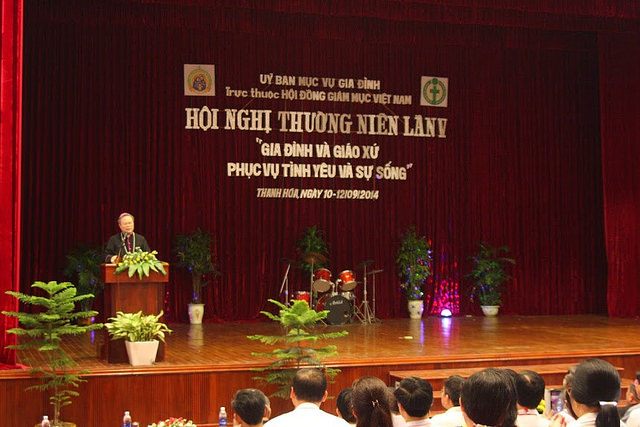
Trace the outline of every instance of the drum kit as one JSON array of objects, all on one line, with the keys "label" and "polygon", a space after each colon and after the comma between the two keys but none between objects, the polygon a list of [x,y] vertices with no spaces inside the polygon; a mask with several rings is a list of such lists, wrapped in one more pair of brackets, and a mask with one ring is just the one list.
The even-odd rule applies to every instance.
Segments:
[{"label": "drum kit", "polygon": [[[350,322],[354,317],[363,323],[368,324],[378,321],[375,317],[375,275],[383,270],[374,270],[367,273],[367,266],[373,264],[373,260],[365,261],[356,267],[364,269],[364,282],[358,282],[353,270],[344,270],[339,273],[336,280],[332,282],[332,272],[324,267],[315,268],[316,265],[324,265],[328,260],[324,255],[312,252],[307,252],[300,257],[311,265],[310,286],[309,291],[295,291],[294,300],[304,300],[318,311],[327,310],[326,324],[337,325]],[[373,307],[368,303],[367,276],[373,276]],[[359,307],[356,302],[355,288],[362,283],[364,284],[363,299]]]}]

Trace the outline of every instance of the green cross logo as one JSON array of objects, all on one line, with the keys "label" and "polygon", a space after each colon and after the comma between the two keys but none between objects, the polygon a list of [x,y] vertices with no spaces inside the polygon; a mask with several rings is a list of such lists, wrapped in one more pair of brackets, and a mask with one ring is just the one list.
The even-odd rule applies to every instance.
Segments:
[{"label": "green cross logo", "polygon": [[428,104],[436,106],[441,104],[445,99],[446,101],[447,93],[446,86],[439,79],[434,77],[426,82],[423,87],[422,94],[423,98]]}]

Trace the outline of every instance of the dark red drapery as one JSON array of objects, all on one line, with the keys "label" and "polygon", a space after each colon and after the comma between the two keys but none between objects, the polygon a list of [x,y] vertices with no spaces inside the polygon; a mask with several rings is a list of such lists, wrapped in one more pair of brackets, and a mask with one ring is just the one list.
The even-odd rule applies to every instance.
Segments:
[{"label": "dark red drapery", "polygon": [[[17,307],[16,300],[5,295],[5,291],[18,289],[20,264],[20,190],[21,134],[20,130],[22,79],[22,0],[8,0],[2,2],[0,22],[2,36],[0,48],[0,174],[0,237],[3,243],[0,247],[0,257],[3,261],[0,270],[0,311],[5,310],[15,311]],[[13,364],[15,360],[15,352],[6,350],[5,345],[15,344],[15,336],[5,333],[8,329],[16,326],[16,320],[0,314],[0,363]]]},{"label": "dark red drapery", "polygon": [[[626,47],[638,49],[632,37],[620,45],[610,32],[618,28],[637,32],[638,9],[626,2],[539,1],[520,10],[483,2],[369,2],[367,7],[354,8],[350,2],[329,2],[310,5],[284,1],[253,4],[193,2],[71,2],[27,1],[25,19],[25,78],[23,190],[23,290],[34,280],[60,279],[65,252],[79,243],[103,243],[115,229],[115,217],[123,210],[135,212],[138,228],[169,262],[172,236],[199,226],[211,231],[216,239],[215,254],[223,274],[206,293],[209,319],[256,319],[270,297],[276,298],[286,266],[279,260],[294,257],[295,238],[310,224],[324,230],[331,247],[331,269],[336,273],[371,258],[383,272],[377,278],[377,307],[380,318],[404,315],[404,300],[399,294],[394,262],[399,235],[411,223],[433,241],[435,276],[428,301],[445,290],[464,314],[478,309],[468,303],[462,281],[476,240],[509,245],[517,262],[505,301],[505,312],[527,314],[585,313],[638,314],[631,298],[611,299],[617,292],[610,266],[630,268],[638,253],[634,245],[615,246],[627,228],[609,228],[621,224],[637,233],[632,210],[622,211],[609,191],[622,184],[634,187],[628,178],[637,128],[611,125],[615,117],[632,117],[634,109],[626,109],[625,87],[637,88],[637,74],[609,64],[630,60]],[[421,113],[448,118],[447,139],[423,139],[392,136],[298,134],[185,130],[184,107],[204,105],[200,99],[183,97],[181,84],[183,63],[216,63],[217,96],[205,102],[213,108],[242,108],[248,101],[225,96],[224,87],[243,88],[256,86],[259,73],[379,79],[388,93],[414,93],[419,75],[438,75],[450,78],[450,102],[447,110],[423,109]],[[379,145],[382,164],[411,165],[407,180],[335,181],[307,179],[236,178],[227,176],[227,162],[265,162],[254,138],[285,142]],[[302,186],[378,189],[378,201],[257,199],[258,186]],[[379,105],[300,101],[278,102],[253,99],[248,108],[378,114],[391,112]],[[188,276],[177,270],[169,286],[168,306],[174,318],[185,319],[183,307],[189,297]],[[289,279],[293,289],[306,289],[307,278],[294,270]],[[596,90],[609,75],[626,83],[610,90]],[[418,109],[393,105],[393,114],[413,114]],[[619,139],[627,140],[629,151],[613,151]]]},{"label": "dark red drapery", "polygon": [[638,266],[640,262],[640,210],[637,203],[640,198],[640,174],[637,167],[640,157],[640,124],[637,119],[640,115],[640,101],[637,95],[640,90],[640,39],[639,34],[617,33],[608,33],[600,35],[599,44],[601,69],[600,76],[603,168],[604,206],[608,271],[608,306],[610,315],[630,317],[640,315],[640,308],[636,302],[640,300],[640,292]]}]

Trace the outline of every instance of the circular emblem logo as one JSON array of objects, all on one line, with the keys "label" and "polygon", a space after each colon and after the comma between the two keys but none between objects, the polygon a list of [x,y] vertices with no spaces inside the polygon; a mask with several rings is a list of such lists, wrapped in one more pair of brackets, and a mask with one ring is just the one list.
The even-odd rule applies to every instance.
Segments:
[{"label": "circular emblem logo", "polygon": [[212,79],[209,73],[202,69],[198,68],[190,72],[187,78],[189,90],[194,93],[202,94],[211,91],[212,87]]},{"label": "circular emblem logo", "polygon": [[423,88],[422,94],[427,103],[434,105],[438,105],[442,103],[446,98],[447,93],[445,85],[437,78],[434,78],[427,81]]}]

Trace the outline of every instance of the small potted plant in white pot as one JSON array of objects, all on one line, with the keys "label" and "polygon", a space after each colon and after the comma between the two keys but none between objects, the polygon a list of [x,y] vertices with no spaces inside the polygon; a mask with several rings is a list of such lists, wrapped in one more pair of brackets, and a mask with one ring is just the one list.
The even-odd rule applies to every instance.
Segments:
[{"label": "small potted plant in white pot", "polygon": [[502,303],[502,293],[504,289],[504,283],[510,278],[505,269],[505,264],[515,264],[515,259],[500,256],[500,253],[507,253],[510,249],[506,246],[498,247],[494,247],[486,242],[478,242],[479,251],[471,258],[473,265],[471,272],[468,276],[473,280],[471,291],[471,297],[472,301],[477,298],[485,315],[488,316],[496,316]]},{"label": "small potted plant in white pot", "polygon": [[183,267],[191,274],[192,294],[192,300],[188,307],[189,311],[190,324],[200,324],[204,316],[204,304],[202,298],[202,290],[209,283],[205,278],[213,276],[214,277],[219,274],[212,260],[212,249],[213,239],[210,234],[198,228],[197,230],[189,234],[180,234],[175,238],[173,251],[177,257],[179,266]]},{"label": "small potted plant in white pot", "polygon": [[424,303],[423,299],[424,291],[423,287],[427,279],[432,275],[431,262],[431,247],[429,241],[424,237],[418,235],[414,227],[409,227],[402,236],[396,259],[396,264],[398,268],[398,275],[401,280],[401,287],[408,301],[408,310],[411,319],[420,319],[424,310]]},{"label": "small potted plant in white pot", "polygon": [[165,335],[172,332],[165,324],[159,321],[163,314],[162,310],[158,315],[144,315],[140,311],[136,313],[129,313],[117,312],[116,317],[109,318],[110,322],[104,325],[108,330],[112,340],[120,339],[124,339],[127,352],[129,359],[131,365],[136,366],[153,365],[155,362],[159,344],[159,340],[165,342]]}]

